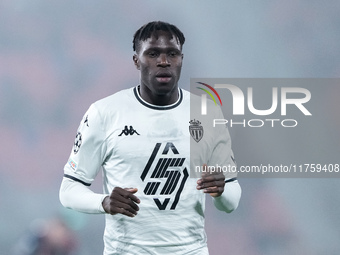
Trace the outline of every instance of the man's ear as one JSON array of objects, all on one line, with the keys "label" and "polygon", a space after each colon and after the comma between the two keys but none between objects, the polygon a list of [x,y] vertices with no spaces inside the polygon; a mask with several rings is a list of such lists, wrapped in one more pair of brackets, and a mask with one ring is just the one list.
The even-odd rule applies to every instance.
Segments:
[{"label": "man's ear", "polygon": [[137,69],[140,70],[139,59],[136,53],[135,55],[134,53],[133,57],[133,61]]}]

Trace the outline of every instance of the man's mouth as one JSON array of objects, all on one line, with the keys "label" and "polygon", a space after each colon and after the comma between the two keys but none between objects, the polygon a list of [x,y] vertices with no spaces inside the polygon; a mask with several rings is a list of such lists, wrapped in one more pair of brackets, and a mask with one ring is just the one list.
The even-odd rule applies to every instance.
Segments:
[{"label": "man's mouth", "polygon": [[160,73],[156,75],[156,77],[157,81],[161,83],[165,83],[169,82],[172,78],[172,75],[168,73]]}]

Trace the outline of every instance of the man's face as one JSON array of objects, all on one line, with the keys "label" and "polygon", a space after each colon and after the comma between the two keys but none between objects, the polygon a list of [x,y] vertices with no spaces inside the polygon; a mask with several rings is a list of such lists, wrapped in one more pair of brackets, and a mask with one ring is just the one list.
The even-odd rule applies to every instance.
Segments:
[{"label": "man's face", "polygon": [[144,41],[141,42],[138,53],[133,57],[137,69],[140,70],[141,80],[141,87],[150,97],[167,95],[172,92],[177,92],[177,83],[180,77],[183,56],[181,51],[181,47],[175,36],[171,39],[168,32],[158,31],[158,40],[153,36]]}]

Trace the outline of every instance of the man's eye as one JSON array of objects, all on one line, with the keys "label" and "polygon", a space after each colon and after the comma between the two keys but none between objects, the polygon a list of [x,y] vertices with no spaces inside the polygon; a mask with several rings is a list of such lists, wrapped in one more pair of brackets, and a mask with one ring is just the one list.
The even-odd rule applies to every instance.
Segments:
[{"label": "man's eye", "polygon": [[158,56],[156,52],[150,52],[147,54],[151,57],[157,57]]},{"label": "man's eye", "polygon": [[172,57],[175,57],[179,54],[176,52],[169,52],[169,54],[168,55]]}]

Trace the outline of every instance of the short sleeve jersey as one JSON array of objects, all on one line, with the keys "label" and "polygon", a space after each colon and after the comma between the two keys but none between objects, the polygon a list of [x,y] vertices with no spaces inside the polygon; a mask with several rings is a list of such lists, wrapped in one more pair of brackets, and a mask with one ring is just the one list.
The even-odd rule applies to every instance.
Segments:
[{"label": "short sleeve jersey", "polygon": [[[88,186],[92,183],[101,168],[103,172],[103,189],[105,194],[110,194],[114,187],[131,188],[139,188],[135,195],[141,200],[139,213],[132,218],[120,214],[112,215],[106,214],[106,224],[104,236],[105,254],[207,254],[204,220],[205,194],[196,189],[197,179],[190,170],[205,163],[211,165],[233,165],[230,137],[226,125],[212,129],[212,118],[222,118],[220,110],[208,118],[202,118],[199,111],[194,110],[190,112],[190,93],[182,89],[178,90],[179,98],[176,103],[166,106],[155,106],[144,101],[139,95],[138,86],[118,92],[91,105],[81,121],[70,157],[64,169],[65,176]],[[227,179],[235,177],[230,175]]]}]

